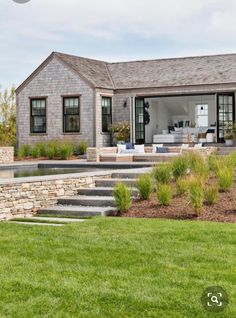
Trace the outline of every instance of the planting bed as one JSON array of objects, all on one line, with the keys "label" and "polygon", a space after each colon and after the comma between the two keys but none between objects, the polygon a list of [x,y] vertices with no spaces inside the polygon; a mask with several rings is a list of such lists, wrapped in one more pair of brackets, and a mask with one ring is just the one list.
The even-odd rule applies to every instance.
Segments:
[{"label": "planting bed", "polygon": [[[143,201],[138,199],[134,201],[131,207],[128,212],[122,214],[123,217],[153,218],[181,219],[187,219],[213,221],[225,222],[229,222],[236,223],[236,184],[234,184],[233,188],[228,192],[219,193],[219,197],[217,203],[211,206],[204,205],[201,213],[197,216],[193,209],[190,205],[187,197],[180,197],[176,195],[173,196],[173,203],[169,206],[160,206],[157,201],[156,197],[156,193],[152,193],[150,200]],[[174,182],[172,185],[173,189],[175,188]]]}]

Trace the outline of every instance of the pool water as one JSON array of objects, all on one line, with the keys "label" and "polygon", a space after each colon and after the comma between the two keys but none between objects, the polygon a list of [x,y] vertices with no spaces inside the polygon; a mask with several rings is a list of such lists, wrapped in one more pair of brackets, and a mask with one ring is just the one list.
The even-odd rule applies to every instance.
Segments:
[{"label": "pool water", "polygon": [[[17,178],[25,177],[44,176],[50,175],[69,174],[74,173],[91,172],[101,170],[101,167],[100,169],[98,168],[84,167],[82,168],[23,168],[4,170],[0,170],[0,179],[4,179]],[[107,170],[107,168],[103,168],[103,170]]]}]

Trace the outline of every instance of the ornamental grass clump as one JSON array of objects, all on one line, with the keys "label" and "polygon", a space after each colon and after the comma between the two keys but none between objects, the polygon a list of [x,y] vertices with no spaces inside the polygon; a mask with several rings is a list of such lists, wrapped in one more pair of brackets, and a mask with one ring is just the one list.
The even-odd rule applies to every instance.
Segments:
[{"label": "ornamental grass clump", "polygon": [[31,149],[29,145],[27,144],[23,144],[19,149],[17,153],[18,158],[20,159],[24,159],[25,157],[29,157],[31,153]]},{"label": "ornamental grass clump", "polygon": [[170,163],[165,163],[167,164],[160,164],[156,165],[153,169],[153,176],[156,182],[162,184],[167,184],[171,182],[172,178],[172,167]]},{"label": "ornamental grass clump", "polygon": [[209,156],[207,162],[209,171],[215,173],[215,174],[219,172],[218,171],[220,167],[220,161],[215,154],[213,154]]},{"label": "ornamental grass clump", "polygon": [[188,188],[188,181],[186,179],[182,178],[178,178],[176,182],[176,191],[178,196],[182,196],[186,194],[187,194]]},{"label": "ornamental grass clump", "polygon": [[45,157],[47,156],[47,144],[44,142],[39,142],[41,143],[37,143],[36,145],[40,152],[40,156]]},{"label": "ornamental grass clump", "polygon": [[74,153],[77,155],[84,155],[86,153],[88,146],[88,144],[84,141],[82,141],[78,144],[74,144]]},{"label": "ornamental grass clump", "polygon": [[220,169],[217,174],[219,186],[219,190],[222,192],[226,192],[230,190],[232,188],[234,180],[234,171],[233,169],[226,166],[221,168]]},{"label": "ornamental grass clump", "polygon": [[67,160],[71,158],[73,154],[74,150],[73,144],[69,142],[64,142],[59,145],[58,153],[61,159],[63,160]]},{"label": "ornamental grass clump", "polygon": [[173,196],[172,189],[170,185],[166,184],[159,184],[157,190],[157,199],[160,205],[167,206],[171,205]]},{"label": "ornamental grass clump", "polygon": [[53,159],[57,157],[58,156],[60,144],[59,143],[57,140],[53,140],[48,142],[46,150],[46,154],[49,159]]},{"label": "ornamental grass clump", "polygon": [[31,156],[34,158],[39,158],[41,154],[40,151],[40,149],[37,144],[32,148],[31,152]]},{"label": "ornamental grass clump", "polygon": [[189,165],[188,157],[184,155],[185,156],[180,156],[173,159],[175,160],[172,160],[172,172],[175,179],[181,178],[187,175],[188,171]]},{"label": "ornamental grass clump", "polygon": [[137,187],[139,191],[140,197],[142,200],[146,200],[150,199],[151,194],[153,190],[153,182],[152,178],[150,174],[146,174],[142,175],[138,178]]},{"label": "ornamental grass clump", "polygon": [[217,203],[218,197],[218,192],[219,190],[218,185],[211,185],[207,186],[204,190],[204,195],[205,203],[208,205],[213,205]]},{"label": "ornamental grass clump", "polygon": [[132,200],[131,197],[131,190],[123,183],[117,183],[113,191],[113,194],[115,201],[116,206],[119,212],[124,212],[128,211],[131,205]]},{"label": "ornamental grass clump", "polygon": [[197,178],[193,178],[189,181],[188,188],[188,192],[190,203],[190,204],[193,208],[196,214],[198,215],[202,212],[203,204],[203,185],[201,181],[200,182]]},{"label": "ornamental grass clump", "polygon": [[202,157],[200,160],[196,161],[193,167],[192,168],[192,173],[204,180],[207,180],[209,176],[210,171],[207,163]]}]

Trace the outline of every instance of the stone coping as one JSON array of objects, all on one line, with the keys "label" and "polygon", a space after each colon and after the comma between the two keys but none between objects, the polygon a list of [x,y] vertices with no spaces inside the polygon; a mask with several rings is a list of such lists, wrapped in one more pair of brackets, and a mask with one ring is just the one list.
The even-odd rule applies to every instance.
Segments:
[{"label": "stone coping", "polygon": [[9,179],[0,179],[0,186],[3,185],[10,185],[15,184],[30,183],[41,182],[45,181],[45,182],[49,181],[62,180],[71,179],[84,178],[104,176],[108,176],[112,174],[112,173],[123,172],[129,172],[133,173],[141,171],[147,171],[151,168],[137,168],[135,169],[123,169],[107,170],[95,171],[91,172],[73,173],[69,174],[53,175],[44,176],[30,177],[15,178]]}]

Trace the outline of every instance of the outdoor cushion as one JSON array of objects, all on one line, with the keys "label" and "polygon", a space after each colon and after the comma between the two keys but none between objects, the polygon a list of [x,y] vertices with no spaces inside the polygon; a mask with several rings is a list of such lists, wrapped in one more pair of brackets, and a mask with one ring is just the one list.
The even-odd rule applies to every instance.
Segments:
[{"label": "outdoor cushion", "polygon": [[135,144],[134,149],[138,151],[138,153],[145,153],[144,145],[136,145]]},{"label": "outdoor cushion", "polygon": [[126,145],[124,144],[117,144],[118,153],[121,153],[122,150],[126,150]]},{"label": "outdoor cushion", "polygon": [[168,149],[169,148],[163,147],[156,147],[156,153],[168,153],[169,152]]},{"label": "outdoor cushion", "polygon": [[132,143],[126,143],[126,148],[127,150],[134,149],[134,144]]},{"label": "outdoor cushion", "polygon": [[154,153],[156,153],[156,148],[159,147],[159,148],[163,147],[163,144],[153,144],[152,147],[153,148],[152,151]]}]

